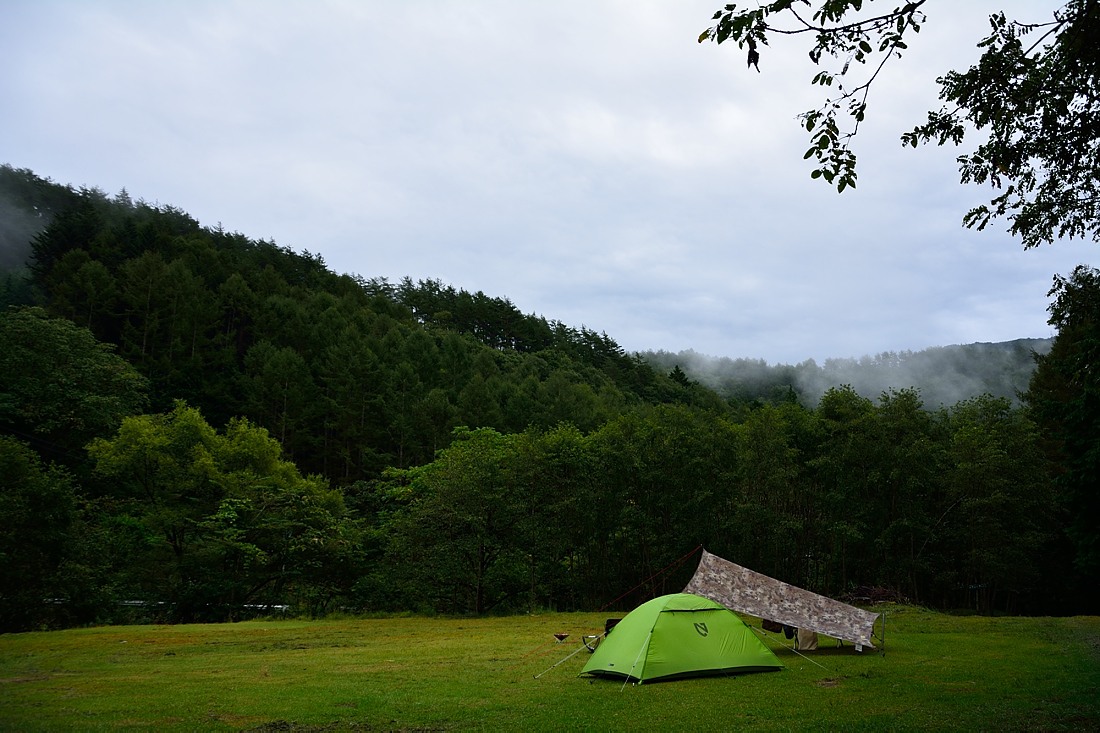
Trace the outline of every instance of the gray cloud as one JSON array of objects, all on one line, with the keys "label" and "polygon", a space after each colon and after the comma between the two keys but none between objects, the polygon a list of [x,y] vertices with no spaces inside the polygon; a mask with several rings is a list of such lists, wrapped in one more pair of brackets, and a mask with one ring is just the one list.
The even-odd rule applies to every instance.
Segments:
[{"label": "gray cloud", "polygon": [[[961,214],[987,192],[957,186],[953,150],[902,151],[896,137],[936,103],[934,77],[974,58],[987,13],[1005,4],[980,2],[930,9],[931,19],[909,55],[883,76],[857,149],[863,164],[858,190],[839,196],[811,180],[800,153],[805,144],[793,115],[821,101],[806,82],[813,72],[802,48],[765,50],[761,74],[746,72],[740,51],[694,41],[719,3],[326,2],[322,3],[0,3],[0,93],[6,101],[0,121],[0,159],[61,181],[95,185],[182,207],[202,221],[322,254],[334,268],[374,276],[432,278],[510,298],[522,309],[608,332],[629,349],[686,349],[788,362],[947,344],[1046,336],[1045,293],[1051,276],[1089,258],[1093,247],[1075,242],[1026,253],[998,229],[980,234],[960,229]],[[1007,10],[1042,18],[1056,3],[1016,2]]]}]

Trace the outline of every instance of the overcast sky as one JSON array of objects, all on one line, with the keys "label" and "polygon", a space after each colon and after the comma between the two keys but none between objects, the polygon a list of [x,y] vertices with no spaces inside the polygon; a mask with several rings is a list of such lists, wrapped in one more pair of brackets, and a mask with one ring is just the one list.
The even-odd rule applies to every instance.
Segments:
[{"label": "overcast sky", "polygon": [[859,187],[842,195],[809,177],[805,138],[794,116],[822,102],[805,42],[763,50],[758,75],[735,46],[695,43],[721,0],[662,2],[488,2],[69,2],[0,0],[0,160],[64,183],[93,186],[180,207],[204,223],[321,254],[334,270],[372,276],[430,278],[512,299],[521,310],[606,332],[629,350],[660,349],[792,362],[961,343],[1047,336],[1046,295],[1052,276],[1095,258],[1096,245],[1074,241],[1025,252],[1000,223],[982,234],[961,228],[962,214],[991,190],[959,186],[954,149],[902,149],[897,138],[937,105],[935,76],[973,61],[990,12],[1002,8],[1022,19],[1046,20],[1058,2],[930,1],[928,24],[875,84],[868,118],[854,146],[860,158]]}]

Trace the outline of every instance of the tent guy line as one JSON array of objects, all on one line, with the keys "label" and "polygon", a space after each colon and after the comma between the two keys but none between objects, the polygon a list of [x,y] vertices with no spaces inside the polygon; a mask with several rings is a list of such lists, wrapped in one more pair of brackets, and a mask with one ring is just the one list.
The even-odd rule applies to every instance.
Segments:
[{"label": "tent guy line", "polygon": [[632,588],[606,604],[595,612],[599,613],[602,612],[623,598],[652,580],[665,573],[674,570],[684,563],[691,555],[703,548],[703,544],[700,544],[677,560],[674,561],[641,582]]},{"label": "tent guy line", "polygon": [[[799,652],[793,645],[789,646],[785,644],[780,640],[774,639],[755,627],[746,625],[751,629],[756,632],[760,637],[766,641],[774,641],[790,651],[826,670],[826,671],[830,671],[827,667]],[[839,671],[835,669],[832,671]]]},{"label": "tent guy line", "polygon": [[[579,653],[582,649],[587,649],[591,650],[588,645],[582,642],[581,647],[576,650],[554,664],[549,668],[534,676],[534,679],[537,679]],[[606,631],[595,638],[598,639],[606,635]]]},{"label": "tent guy line", "polygon": [[638,654],[628,674],[624,680],[624,685],[620,688],[620,692],[624,691],[627,684],[629,682],[632,675],[643,652],[647,647],[652,636],[652,629],[651,629],[638,653]]}]

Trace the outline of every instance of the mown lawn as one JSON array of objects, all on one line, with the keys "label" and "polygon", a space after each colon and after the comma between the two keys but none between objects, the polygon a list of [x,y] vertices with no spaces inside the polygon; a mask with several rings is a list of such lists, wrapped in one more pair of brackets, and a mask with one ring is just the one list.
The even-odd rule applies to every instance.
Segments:
[{"label": "mown lawn", "polygon": [[505,618],[449,619],[415,617],[365,620],[257,621],[236,624],[109,627],[0,636],[0,728],[14,730],[151,728],[158,729],[362,730],[455,729],[611,730],[626,729],[934,729],[1003,730],[1100,729],[1100,618],[962,618],[905,607],[889,614],[886,655],[834,648],[823,638],[823,649],[811,655],[825,670],[780,647],[776,653],[787,666],[783,672],[675,681],[638,686],[575,677],[588,656],[583,652],[537,680],[532,678],[578,646],[552,643],[552,632],[584,633],[602,629],[605,614],[549,614]]}]

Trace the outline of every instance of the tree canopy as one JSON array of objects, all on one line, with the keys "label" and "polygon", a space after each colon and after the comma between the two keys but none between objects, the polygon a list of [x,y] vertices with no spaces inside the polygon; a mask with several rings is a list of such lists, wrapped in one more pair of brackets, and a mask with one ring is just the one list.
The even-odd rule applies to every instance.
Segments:
[{"label": "tree canopy", "polygon": [[125,418],[115,438],[94,440],[87,448],[99,474],[111,480],[112,492],[121,510],[116,531],[131,533],[139,550],[130,559],[127,584],[143,598],[170,603],[179,619],[222,617],[226,610],[279,598],[282,587],[299,583],[322,585],[325,572],[336,572],[356,543],[356,532],[346,520],[342,494],[329,488],[319,476],[301,477],[295,465],[281,458],[281,447],[266,431],[242,419],[232,419],[222,435],[208,425],[198,411],[178,401],[171,413]]},{"label": "tree canopy", "polygon": [[147,381],[109,345],[97,342],[91,332],[63,318],[49,318],[42,308],[13,308],[0,314],[0,421],[0,427],[17,432],[25,438],[38,441],[41,448],[57,453],[80,449],[92,437],[117,427],[123,418],[140,410],[146,402]]},{"label": "tree canopy", "polygon": [[[1070,0],[1049,19],[1016,21],[999,12],[990,17],[991,33],[977,43],[984,51],[978,63],[965,72],[951,71],[938,79],[943,108],[929,113],[927,121],[901,136],[903,145],[962,143],[969,127],[987,136],[972,152],[959,156],[961,183],[991,183],[998,191],[991,201],[966,212],[964,225],[982,230],[995,218],[1007,217],[1011,231],[1027,249],[1063,237],[1100,237],[1100,0]],[[856,184],[856,156],[850,146],[867,114],[871,87],[888,61],[899,57],[927,19],[923,7],[928,0],[916,0],[878,14],[864,8],[864,0],[778,0],[742,10],[732,3],[713,14],[714,23],[698,40],[733,41],[747,50],[748,65],[759,70],[762,48],[776,35],[805,35],[812,38],[808,56],[816,66],[826,63],[810,83],[837,90],[819,107],[798,115],[812,143],[803,157],[816,159],[812,177],[821,178],[841,191]],[[862,77],[853,72],[866,67]]]}]

